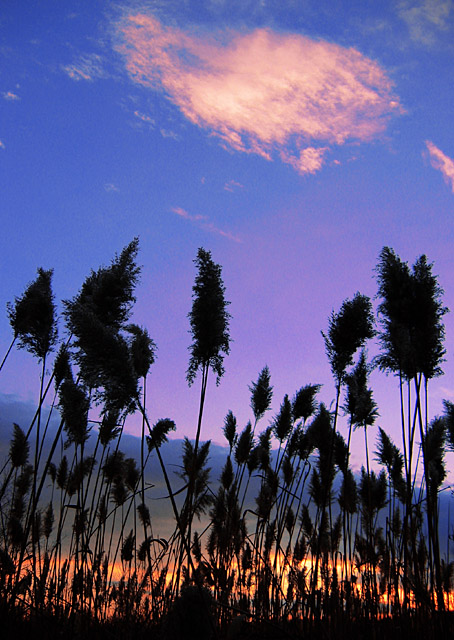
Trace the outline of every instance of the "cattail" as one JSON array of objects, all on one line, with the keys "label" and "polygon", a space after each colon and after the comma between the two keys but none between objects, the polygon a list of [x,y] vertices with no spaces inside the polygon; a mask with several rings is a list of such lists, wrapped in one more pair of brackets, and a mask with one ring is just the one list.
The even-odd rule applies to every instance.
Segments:
[{"label": "cattail", "polygon": [[74,495],[78,490],[82,484],[84,478],[89,474],[96,462],[95,458],[92,456],[88,456],[76,463],[74,466],[68,477],[66,485],[66,490],[70,496]]},{"label": "cattail", "polygon": [[33,473],[33,467],[27,464],[23,466],[22,471],[16,480],[15,487],[16,491],[16,495],[21,496],[25,496],[28,492],[31,486],[32,479]]},{"label": "cattail", "polygon": [[198,269],[193,288],[193,299],[192,310],[188,315],[190,322],[193,342],[190,348],[191,356],[187,373],[188,384],[192,384],[200,367],[210,367],[216,375],[218,384],[224,372],[223,361],[223,354],[228,355],[230,351],[229,320],[231,316],[226,309],[229,304],[224,298],[225,288],[221,276],[222,268],[213,262],[210,252],[200,248],[194,262]]},{"label": "cattail", "polygon": [[70,364],[70,358],[68,350],[66,345],[62,344],[59,350],[55,359],[53,371],[54,375],[55,388],[58,389],[62,381],[66,379],[72,379],[72,374]]},{"label": "cattail", "polygon": [[252,426],[250,422],[248,423],[238,438],[237,444],[235,450],[235,459],[238,465],[246,463],[253,446],[253,441]]},{"label": "cattail", "polygon": [[112,488],[111,489],[111,496],[113,501],[117,506],[121,506],[126,500],[128,496],[127,490],[123,480],[121,477],[116,476],[114,479]]},{"label": "cattail", "polygon": [[293,510],[290,506],[287,510],[285,520],[285,527],[290,534],[291,534],[296,520],[296,518]]},{"label": "cattail", "polygon": [[56,479],[57,472],[57,468],[55,464],[56,463],[50,462],[48,466],[48,474],[51,479],[52,483],[55,483]]},{"label": "cattail", "polygon": [[271,461],[271,438],[272,430],[270,426],[267,429],[259,434],[258,440],[260,467],[263,471],[267,471],[270,465]]},{"label": "cattail", "polygon": [[52,348],[57,338],[57,332],[55,322],[55,308],[51,286],[53,271],[39,268],[37,278],[27,288],[22,296],[15,299],[14,305],[10,303],[7,305],[9,320],[15,335],[19,341],[19,347],[25,349],[42,360]]},{"label": "cattail", "polygon": [[270,384],[270,372],[268,366],[265,366],[260,373],[256,383],[252,382],[248,389],[251,393],[251,407],[253,411],[256,422],[261,418],[270,407],[273,394],[273,388]]},{"label": "cattail", "polygon": [[61,460],[57,472],[56,479],[58,487],[63,490],[65,487],[68,475],[68,461],[66,455],[64,455]]},{"label": "cattail", "polygon": [[237,423],[236,419],[231,410],[230,409],[224,420],[223,432],[226,439],[229,444],[230,450],[230,454],[233,448],[236,444],[237,438],[236,431]]},{"label": "cattail", "polygon": [[137,513],[138,511],[139,518],[143,526],[149,527],[151,524],[150,513],[149,509],[144,503],[140,503],[137,507]]},{"label": "cattail", "polygon": [[233,481],[234,477],[233,468],[230,456],[230,454],[227,459],[221,474],[221,484],[225,489],[229,489]]},{"label": "cattail", "polygon": [[168,440],[167,436],[170,431],[174,431],[176,428],[175,422],[169,418],[165,418],[157,421],[153,427],[151,431],[150,436],[147,436],[147,442],[150,453],[154,448],[159,448],[162,444]]},{"label": "cattail", "polygon": [[303,505],[301,512],[300,519],[304,535],[305,535],[307,539],[311,539],[314,531],[314,527],[309,513],[309,510],[306,504]]},{"label": "cattail", "polygon": [[273,433],[279,441],[281,443],[287,438],[291,431],[293,426],[292,411],[292,407],[287,394],[286,394],[280,408],[279,412],[276,416],[272,424]]},{"label": "cattail", "polygon": [[25,514],[25,503],[24,496],[18,491],[16,491],[12,503],[11,511],[11,515],[15,516],[20,522]]},{"label": "cattail", "polygon": [[259,468],[261,461],[262,450],[260,445],[256,445],[251,451],[248,458],[247,462],[247,466],[249,474],[252,474],[255,470]]},{"label": "cattail", "polygon": [[295,421],[302,418],[304,422],[317,410],[317,404],[315,398],[321,387],[320,384],[309,385],[299,388],[292,401],[292,410],[293,418]]},{"label": "cattail", "polygon": [[88,413],[90,402],[85,390],[71,379],[67,379],[61,384],[59,393],[61,414],[65,424],[64,428],[68,437],[68,444],[73,443],[77,446],[83,445],[89,437],[88,418]]},{"label": "cattail", "polygon": [[40,510],[36,510],[34,514],[32,531],[32,535],[33,541],[37,542],[41,538],[43,534],[42,519],[42,515]]},{"label": "cattail", "polygon": [[17,547],[21,546],[24,540],[24,530],[21,521],[13,514],[11,514],[8,520],[7,525],[7,529],[10,540],[12,545]]},{"label": "cattail", "polygon": [[130,343],[130,351],[133,367],[138,377],[143,379],[147,374],[150,367],[154,362],[155,358],[156,344],[149,336],[147,330],[134,324],[130,324],[125,328],[133,337]]},{"label": "cattail", "polygon": [[84,533],[86,527],[88,515],[88,509],[78,509],[74,518],[73,529],[77,539]]},{"label": "cattail", "polygon": [[294,469],[290,458],[287,454],[283,459],[282,467],[282,471],[284,482],[287,487],[291,485],[294,475]]},{"label": "cattail", "polygon": [[107,483],[109,483],[115,480],[115,478],[122,477],[124,476],[125,468],[125,462],[124,464],[125,457],[123,451],[117,450],[107,456],[106,460],[103,466],[103,472]]},{"label": "cattail", "polygon": [[149,537],[145,539],[144,539],[140,545],[137,553],[137,557],[139,561],[144,562],[147,558],[148,554],[151,544],[152,539],[153,538]]},{"label": "cattail", "polygon": [[356,512],[358,495],[357,494],[357,487],[355,479],[350,468],[347,468],[343,475],[343,479],[338,498],[338,502],[341,508],[347,513],[352,514]]},{"label": "cattail", "polygon": [[44,516],[43,525],[43,533],[46,539],[48,539],[52,531],[54,522],[54,515],[52,502],[51,501],[46,509]]},{"label": "cattail", "polygon": [[25,434],[18,424],[14,423],[13,425],[14,429],[14,433],[10,447],[10,458],[12,466],[16,468],[24,465],[28,462],[30,446]]},{"label": "cattail", "polygon": [[15,564],[13,560],[6,549],[0,547],[0,572],[4,575],[11,575],[15,573]]},{"label": "cattail", "polygon": [[119,410],[110,408],[104,412],[99,430],[99,440],[102,446],[105,447],[111,442],[117,438],[121,432],[121,428],[118,424],[119,420]]},{"label": "cattail", "polygon": [[122,546],[121,551],[121,557],[122,561],[127,562],[131,562],[133,557],[134,551],[135,540],[135,536],[132,529],[128,535],[125,539]]},{"label": "cattail", "polygon": [[140,478],[140,473],[137,467],[136,462],[134,458],[127,458],[124,463],[125,465],[124,469],[125,473],[125,483],[128,489],[134,492]]},{"label": "cattail", "polygon": [[106,521],[108,513],[107,505],[107,501],[105,496],[102,496],[99,501],[97,509],[97,515],[99,523],[102,524]]}]

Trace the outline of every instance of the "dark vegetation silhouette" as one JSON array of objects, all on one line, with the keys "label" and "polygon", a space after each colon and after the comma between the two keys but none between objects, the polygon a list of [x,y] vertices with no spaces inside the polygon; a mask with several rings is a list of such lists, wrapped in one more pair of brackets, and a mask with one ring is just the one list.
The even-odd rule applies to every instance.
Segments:
[{"label": "dark vegetation silhouette", "polygon": [[[274,396],[267,365],[250,385],[252,419],[240,430],[232,410],[227,411],[223,427],[228,452],[219,478],[210,478],[210,441],[203,441],[202,426],[210,370],[219,385],[230,348],[229,319],[221,268],[202,247],[197,253],[192,308],[188,315],[192,340],[186,379],[191,386],[200,375],[200,401],[194,440],[185,437],[176,487],[160,452],[175,425],[170,417],[151,422],[147,400],[147,375],[155,359],[156,346],[146,329],[130,322],[140,270],[137,265],[138,239],[133,240],[108,266],[91,272],[74,298],[63,302],[64,335],[58,337],[51,271],[39,270],[36,278],[7,309],[14,338],[0,366],[5,369],[14,343],[41,363],[36,413],[30,425],[13,424],[9,452],[0,476],[0,613],[5,636],[127,638],[206,638],[361,637],[370,632],[375,638],[448,637],[454,630],[452,618],[454,563],[440,547],[439,495],[446,477],[446,452],[454,449],[454,404],[445,400],[445,415],[429,420],[428,385],[440,373],[444,357],[443,292],[424,255],[411,268],[386,246],[381,252],[376,270],[379,302],[375,319],[370,299],[357,293],[329,315],[327,331],[322,333],[335,385],[334,410],[317,401],[320,384],[308,383],[284,398],[276,415],[258,432]],[[373,455],[382,470],[371,471],[369,431],[379,414],[368,379],[373,366],[395,375],[400,396],[401,449],[380,426]],[[164,540],[152,511],[147,471],[151,458],[158,459],[174,519],[174,532]],[[140,449],[134,458],[122,453],[122,434],[127,416],[137,411],[142,417]],[[364,430],[366,461],[358,478],[350,467],[351,436],[354,429]],[[369,364],[365,345],[377,334],[381,353]],[[338,430],[342,412],[348,422],[347,442]],[[56,431],[48,427],[54,414],[60,414]]]}]

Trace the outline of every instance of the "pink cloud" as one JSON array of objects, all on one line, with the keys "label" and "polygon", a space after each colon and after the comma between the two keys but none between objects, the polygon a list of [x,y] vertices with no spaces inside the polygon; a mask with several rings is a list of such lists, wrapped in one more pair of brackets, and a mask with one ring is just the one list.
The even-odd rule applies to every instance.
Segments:
[{"label": "pink cloud", "polygon": [[102,61],[100,56],[96,54],[89,55],[80,57],[74,64],[63,66],[62,68],[71,79],[77,81],[83,80],[88,81],[92,81],[96,78],[101,78],[106,76],[102,66]]},{"label": "pink cloud", "polygon": [[224,190],[231,192],[233,192],[237,189],[243,189],[244,185],[232,179],[224,184]]},{"label": "pink cloud", "polygon": [[181,217],[194,223],[199,227],[207,231],[224,237],[238,243],[243,242],[240,238],[229,232],[217,227],[211,222],[207,216],[200,214],[192,214],[180,207],[175,207],[171,209],[171,211]]},{"label": "pink cloud", "polygon": [[453,194],[454,192],[454,160],[447,156],[430,141],[426,141],[426,146],[429,153],[429,160],[432,167],[440,171],[442,174],[446,183],[451,187]]},{"label": "pink cloud", "polygon": [[134,116],[135,116],[143,122],[148,124],[150,125],[154,125],[155,123],[154,119],[152,117],[137,110],[134,111]]},{"label": "pink cloud", "polygon": [[290,154],[286,155],[283,151],[281,154],[282,159],[290,164],[300,173],[306,173],[313,174],[320,170],[324,162],[324,155],[328,148],[324,147],[317,148],[311,147],[307,147],[301,151],[299,157]]},{"label": "pink cloud", "polygon": [[12,101],[16,101],[20,100],[20,97],[16,94],[10,91],[3,93],[3,97],[5,100]]},{"label": "pink cloud", "polygon": [[165,27],[153,16],[139,13],[128,17],[120,26],[121,43],[117,48],[125,57],[127,70],[134,81],[164,93],[192,123],[208,129],[223,140],[225,145],[239,151],[258,154],[270,160],[276,152],[300,173],[313,173],[321,168],[327,145],[341,145],[349,141],[368,141],[382,135],[391,116],[403,112],[398,100],[393,94],[391,82],[380,65],[353,49],[295,34],[279,34],[267,29],[258,29],[249,33],[228,32],[220,39],[196,36],[174,27]]},{"label": "pink cloud", "polygon": [[2,140],[0,140],[0,149],[6,149],[6,147]]},{"label": "pink cloud", "polygon": [[194,222],[204,221],[208,220],[207,216],[205,216],[201,214],[190,214],[184,209],[180,207],[175,207],[171,209],[175,214],[179,215],[179,216]]}]

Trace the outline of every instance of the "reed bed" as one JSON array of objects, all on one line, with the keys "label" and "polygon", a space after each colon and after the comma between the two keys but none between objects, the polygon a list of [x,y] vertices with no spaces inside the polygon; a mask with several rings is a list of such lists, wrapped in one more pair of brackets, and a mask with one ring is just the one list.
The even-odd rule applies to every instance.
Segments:
[{"label": "reed bed", "polygon": [[[200,249],[195,260],[196,274],[189,317],[192,339],[187,380],[201,380],[199,411],[194,439],[184,439],[178,483],[168,472],[162,453],[175,423],[169,418],[150,422],[147,404],[147,375],[155,356],[155,345],[145,329],[130,322],[138,276],[136,238],[108,265],[90,273],[75,298],[63,302],[64,335],[58,337],[51,271],[38,270],[36,279],[7,308],[15,345],[28,351],[41,365],[37,409],[30,425],[13,424],[9,452],[0,475],[0,614],[6,637],[33,637],[138,638],[204,638],[365,637],[448,637],[454,630],[452,615],[454,564],[440,546],[439,495],[446,477],[446,453],[454,448],[454,405],[445,400],[445,414],[429,421],[428,386],[440,373],[444,355],[443,292],[424,255],[411,268],[387,247],[382,250],[376,272],[380,302],[375,319],[370,299],[358,293],[330,315],[323,337],[336,388],[331,410],[317,400],[321,385],[310,382],[284,398],[276,415],[267,419],[273,396],[270,370],[265,366],[250,387],[251,420],[241,429],[232,411],[225,416],[226,456],[219,479],[210,477],[210,444],[201,437],[209,374],[219,383],[224,372],[223,359],[230,349],[228,304],[219,266],[213,262],[210,252]],[[373,426],[379,413],[368,380],[372,365],[394,374],[401,403],[402,442],[397,445],[381,427],[373,446],[367,429]],[[151,459],[160,466],[175,530],[163,539],[150,505],[153,489],[147,479]],[[136,454],[128,458],[122,449],[123,428],[132,414],[139,414],[143,424]],[[350,463],[351,434],[354,429],[364,430],[366,458],[360,476],[353,474]],[[367,361],[366,343],[377,336],[381,354],[371,363]],[[348,439],[340,435],[339,422],[348,425]],[[382,470],[371,470],[371,454]],[[0,365],[6,371],[11,348]]]}]

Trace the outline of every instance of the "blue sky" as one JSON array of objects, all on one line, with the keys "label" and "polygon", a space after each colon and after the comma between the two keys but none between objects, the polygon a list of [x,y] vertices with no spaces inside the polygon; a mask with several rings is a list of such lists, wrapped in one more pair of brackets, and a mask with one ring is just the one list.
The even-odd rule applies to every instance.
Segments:
[{"label": "blue sky", "polygon": [[[309,383],[323,383],[320,399],[329,405],[335,393],[320,331],[326,329],[329,313],[358,290],[372,297],[377,293],[373,270],[382,246],[390,246],[411,265],[422,252],[434,263],[448,308],[453,308],[454,130],[452,126],[454,74],[454,2],[435,0],[390,2],[216,1],[185,2],[181,0],[143,3],[3,0],[0,12],[0,207],[2,212],[0,301],[3,308],[34,278],[37,267],[53,268],[56,301],[74,296],[89,271],[107,263],[134,237],[139,235],[142,272],[134,320],[147,327],[159,348],[150,379],[149,408],[152,420],[167,416],[176,420],[179,436],[195,434],[199,385],[188,390],[185,378],[190,340],[188,318],[197,249],[203,245],[221,265],[230,305],[232,346],[220,387],[210,385],[202,437],[222,442],[220,430],[227,410],[232,408],[242,426],[250,418],[248,385],[268,363],[275,390],[272,417],[284,396]],[[1,375],[0,393],[34,401],[38,392],[37,366],[28,354],[16,352]],[[396,381],[375,371],[370,377],[381,416],[379,422],[399,442]],[[446,315],[446,374],[430,386],[430,415],[442,412],[442,398],[454,399],[453,319]],[[12,336],[5,311],[0,317],[0,349],[4,354]],[[358,462],[362,445],[358,434]]]}]

